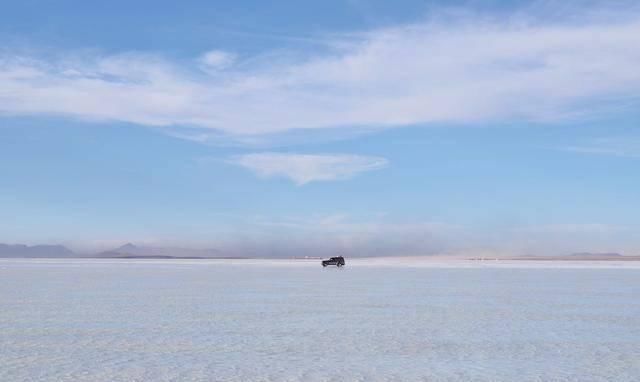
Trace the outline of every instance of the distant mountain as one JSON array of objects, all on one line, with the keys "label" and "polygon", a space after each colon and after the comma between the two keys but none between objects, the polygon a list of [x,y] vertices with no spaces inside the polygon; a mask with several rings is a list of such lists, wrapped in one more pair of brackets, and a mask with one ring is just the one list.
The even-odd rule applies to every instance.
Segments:
[{"label": "distant mountain", "polygon": [[22,244],[9,245],[0,243],[0,258],[9,258],[13,257],[26,258],[49,258],[72,257],[78,256],[73,251],[61,245],[39,245],[29,246]]},{"label": "distant mountain", "polygon": [[128,243],[124,245],[114,250],[114,251],[119,252],[133,252],[138,250],[140,249],[131,243]]},{"label": "distant mountain", "polygon": [[604,258],[615,257],[619,257],[623,256],[622,254],[618,253],[598,253],[584,252],[580,252],[578,253],[574,253],[569,256],[576,257],[586,257],[584,258],[591,257]]},{"label": "distant mountain", "polygon": [[206,258],[219,257],[220,253],[214,249],[196,249],[173,247],[138,246],[128,243],[112,250],[99,253],[95,256],[102,258]]}]

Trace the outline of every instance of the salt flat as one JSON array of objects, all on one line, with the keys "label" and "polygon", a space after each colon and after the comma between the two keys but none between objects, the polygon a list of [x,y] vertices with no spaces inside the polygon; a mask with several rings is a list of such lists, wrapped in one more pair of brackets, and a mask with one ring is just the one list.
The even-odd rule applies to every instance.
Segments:
[{"label": "salt flat", "polygon": [[349,259],[345,269],[321,268],[317,260],[192,260],[0,259],[0,381],[388,381],[640,381],[640,267],[634,262],[529,262],[399,258],[395,259]]}]

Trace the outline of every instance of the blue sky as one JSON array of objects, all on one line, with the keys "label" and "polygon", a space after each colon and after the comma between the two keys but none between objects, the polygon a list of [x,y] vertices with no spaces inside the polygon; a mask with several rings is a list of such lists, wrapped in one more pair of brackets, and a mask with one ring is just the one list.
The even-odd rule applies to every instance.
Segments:
[{"label": "blue sky", "polygon": [[640,128],[640,8],[633,2],[577,2],[560,6],[555,2],[459,2],[415,1],[391,2],[357,0],[308,3],[289,1],[269,2],[109,2],[110,6],[66,1],[48,2],[26,1],[3,4],[0,22],[0,242],[61,243],[86,252],[129,243],[219,248],[232,254],[273,255],[341,253],[366,255],[467,254],[558,254],[582,251],[640,252],[639,192]]}]

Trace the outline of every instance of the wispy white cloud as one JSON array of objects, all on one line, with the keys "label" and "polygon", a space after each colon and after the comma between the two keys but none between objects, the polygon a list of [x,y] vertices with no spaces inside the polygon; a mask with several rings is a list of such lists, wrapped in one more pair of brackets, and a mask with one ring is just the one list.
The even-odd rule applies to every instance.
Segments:
[{"label": "wispy white cloud", "polygon": [[640,139],[637,137],[633,137],[612,137],[595,139],[579,145],[568,146],[563,149],[567,151],[583,154],[604,155],[628,158],[640,158]]},{"label": "wispy white cloud", "polygon": [[230,67],[236,60],[236,55],[232,53],[227,52],[218,50],[213,50],[208,52],[207,52],[201,56],[200,61],[203,70],[207,71],[224,69]]},{"label": "wispy white cloud", "polygon": [[635,108],[640,85],[640,12],[637,6],[618,11],[610,9],[595,17],[591,13],[544,22],[534,16],[500,14],[496,19],[482,15],[467,15],[404,26],[375,30],[343,39],[332,37],[327,43],[333,48],[313,56],[293,55],[286,59],[252,61],[252,65],[233,65],[235,55],[231,52],[211,51],[187,64],[152,55],[135,53],[102,56],[61,53],[57,58],[16,55],[6,51],[0,55],[0,114],[57,114],[93,120],[115,120],[154,126],[185,126],[212,129],[231,134],[262,134],[288,130],[350,126],[394,126],[423,123],[472,123],[511,119],[555,121],[603,111],[609,103],[636,99],[628,105]]},{"label": "wispy white cloud", "polygon": [[566,223],[564,224],[553,224],[528,227],[521,227],[515,230],[517,232],[532,234],[557,234],[561,235],[586,234],[605,234],[629,231],[633,229],[631,227],[597,223]]},{"label": "wispy white cloud", "polygon": [[302,185],[312,182],[341,180],[350,178],[360,173],[385,168],[388,164],[388,160],[381,157],[339,154],[325,154],[321,155],[299,154],[269,153],[253,153],[234,157],[228,162],[247,168],[259,176],[267,178],[276,177],[283,177],[289,179],[298,185]]}]

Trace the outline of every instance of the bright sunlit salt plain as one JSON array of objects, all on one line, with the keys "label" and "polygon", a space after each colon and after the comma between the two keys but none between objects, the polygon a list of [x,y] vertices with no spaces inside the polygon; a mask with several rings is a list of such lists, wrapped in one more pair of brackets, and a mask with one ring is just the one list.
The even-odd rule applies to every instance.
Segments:
[{"label": "bright sunlit salt plain", "polygon": [[345,269],[322,268],[317,261],[197,260],[0,260],[0,381],[462,381],[640,381],[640,270],[635,264],[614,263],[481,263],[461,262],[414,266],[409,261],[351,261]]}]

